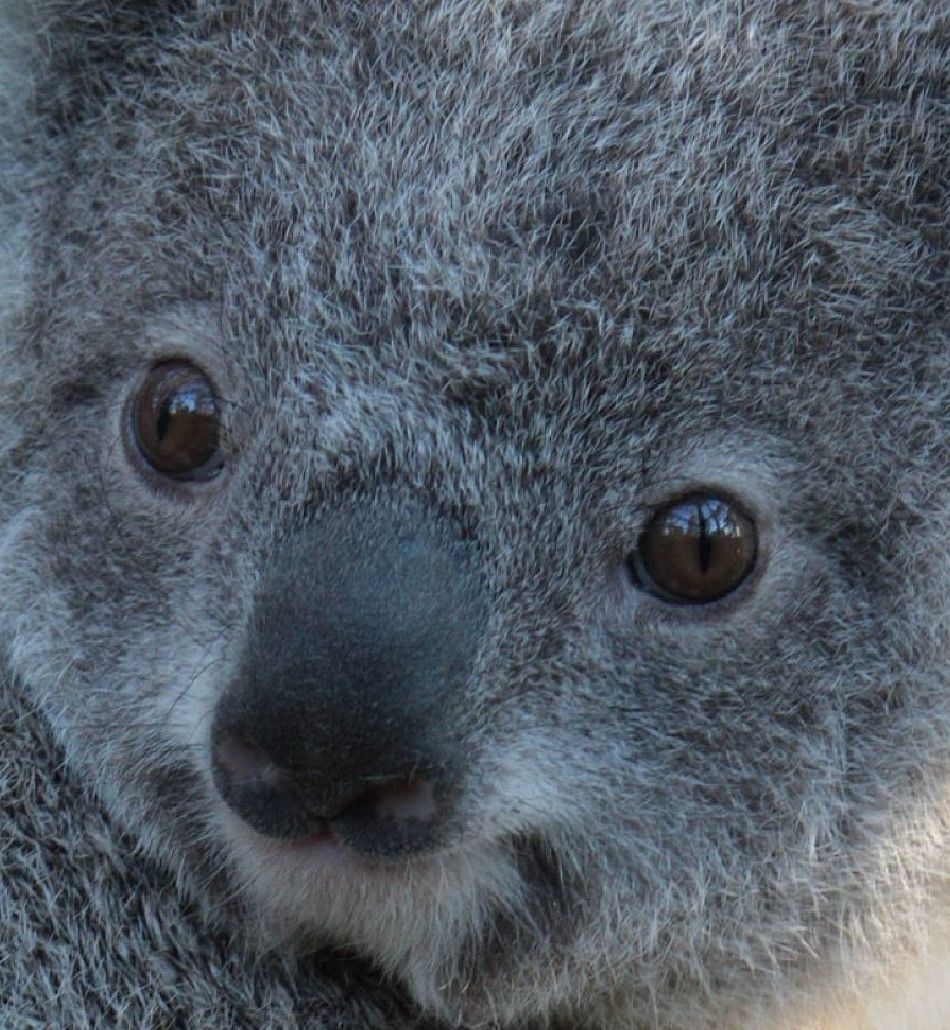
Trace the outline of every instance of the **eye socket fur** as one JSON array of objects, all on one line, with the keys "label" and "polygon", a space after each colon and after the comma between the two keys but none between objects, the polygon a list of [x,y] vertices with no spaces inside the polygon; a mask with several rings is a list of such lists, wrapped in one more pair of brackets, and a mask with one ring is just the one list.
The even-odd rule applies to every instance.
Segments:
[{"label": "eye socket fur", "polygon": [[638,540],[637,549],[627,558],[627,564],[636,585],[671,605],[703,605],[719,600],[737,589],[754,568],[758,549],[758,536],[754,520],[734,502],[715,492],[693,492],[658,509]]},{"label": "eye socket fur", "polygon": [[208,376],[197,366],[185,361],[162,361],[151,368],[132,401],[130,415],[131,433],[139,453],[152,469],[165,478],[180,482],[204,482],[214,478],[223,470],[224,462],[220,439],[220,410],[214,388]]}]

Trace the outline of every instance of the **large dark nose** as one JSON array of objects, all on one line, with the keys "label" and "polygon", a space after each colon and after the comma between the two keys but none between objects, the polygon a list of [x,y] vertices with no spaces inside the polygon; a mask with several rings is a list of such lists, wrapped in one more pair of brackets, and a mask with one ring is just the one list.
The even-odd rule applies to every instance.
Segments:
[{"label": "large dark nose", "polygon": [[278,544],[264,572],[239,673],[218,704],[211,729],[212,765],[216,785],[229,806],[260,833],[285,839],[330,833],[358,851],[381,855],[409,854],[438,847],[451,835],[453,804],[463,770],[461,751],[463,696],[485,625],[486,607],[472,546],[448,521],[410,510],[399,514],[384,504],[337,510]]}]

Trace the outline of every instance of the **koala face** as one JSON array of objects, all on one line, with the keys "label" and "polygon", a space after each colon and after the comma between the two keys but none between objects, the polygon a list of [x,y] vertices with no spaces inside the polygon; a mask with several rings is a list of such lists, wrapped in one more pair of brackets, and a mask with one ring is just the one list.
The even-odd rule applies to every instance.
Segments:
[{"label": "koala face", "polygon": [[3,276],[4,374],[0,378],[0,630],[10,666],[43,706],[73,765],[180,880],[262,941],[351,948],[406,984],[421,1008],[454,1024],[729,1027],[808,997],[922,941],[949,855],[944,801],[950,770],[948,415],[950,355],[946,302],[948,124],[938,28],[922,3],[866,12],[823,5],[589,4],[176,3],[162,8],[89,2],[43,6],[31,106],[7,117],[5,166],[17,172]]}]

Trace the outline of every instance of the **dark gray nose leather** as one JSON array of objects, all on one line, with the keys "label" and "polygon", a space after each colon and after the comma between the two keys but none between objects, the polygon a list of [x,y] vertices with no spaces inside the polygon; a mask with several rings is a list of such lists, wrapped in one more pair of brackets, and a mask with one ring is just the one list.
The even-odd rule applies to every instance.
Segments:
[{"label": "dark gray nose leather", "polygon": [[429,516],[396,515],[388,506],[340,509],[279,543],[259,591],[239,673],[219,703],[211,732],[215,782],[228,804],[253,827],[268,836],[299,837],[328,828],[359,850],[381,854],[409,853],[437,847],[451,821],[452,800],[459,781],[459,704],[485,625],[486,607],[473,549],[448,522]]}]

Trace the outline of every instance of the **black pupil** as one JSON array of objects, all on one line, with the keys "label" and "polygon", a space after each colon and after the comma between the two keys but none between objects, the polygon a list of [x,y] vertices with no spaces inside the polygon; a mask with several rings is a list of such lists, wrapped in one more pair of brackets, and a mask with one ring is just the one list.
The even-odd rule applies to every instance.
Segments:
[{"label": "black pupil", "polygon": [[161,441],[166,436],[171,416],[171,402],[167,399],[162,405],[158,416],[156,429],[158,441]]},{"label": "black pupil", "polygon": [[699,563],[701,571],[704,575],[708,573],[711,561],[712,545],[712,540],[707,530],[706,506],[697,504],[700,525],[700,529],[698,542],[699,554]]}]

